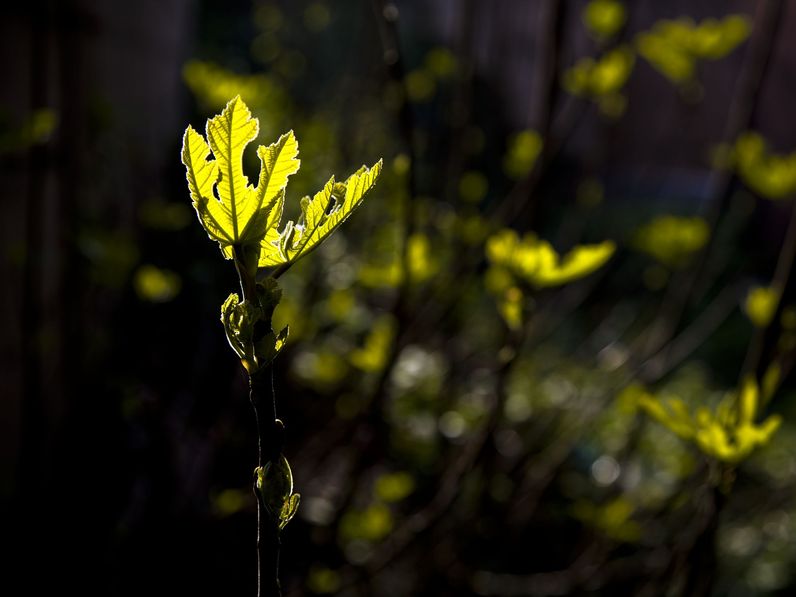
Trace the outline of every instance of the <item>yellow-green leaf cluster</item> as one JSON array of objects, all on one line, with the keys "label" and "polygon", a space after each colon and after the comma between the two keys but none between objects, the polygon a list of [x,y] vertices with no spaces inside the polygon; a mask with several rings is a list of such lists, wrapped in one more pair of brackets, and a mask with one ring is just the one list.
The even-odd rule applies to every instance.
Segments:
[{"label": "yellow-green leaf cluster", "polygon": [[515,134],[509,140],[507,152],[503,162],[503,169],[508,176],[514,179],[520,179],[528,175],[534,167],[543,147],[543,141],[541,136],[536,130],[528,129]]},{"label": "yellow-green leaf cluster", "polygon": [[694,79],[698,60],[714,60],[722,58],[728,54],[747,38],[751,30],[751,26],[747,17],[739,14],[732,14],[721,20],[713,19],[706,19],[697,24],[689,17],[683,17],[673,20],[662,20],[656,23],[650,31],[640,33],[636,38],[636,46],[640,55],[644,57],[652,66],[673,82],[681,84]]},{"label": "yellow-green leaf cluster", "polygon": [[492,265],[508,270],[515,276],[537,288],[556,286],[568,283],[584,277],[602,267],[615,252],[615,244],[611,241],[603,241],[602,243],[577,246],[564,255],[560,256],[547,241],[542,240],[531,234],[526,234],[521,240],[516,232],[510,229],[504,229],[489,238],[486,244],[486,254]]},{"label": "yellow-green leaf cluster", "polygon": [[181,280],[178,274],[171,271],[162,269],[150,264],[145,264],[138,268],[135,273],[134,280],[134,287],[138,295],[142,300],[159,303],[167,302],[175,298],[179,293],[181,286]]},{"label": "yellow-green leaf cluster", "polygon": [[744,382],[739,393],[723,400],[713,412],[705,407],[698,407],[693,414],[681,398],[662,399],[645,392],[638,399],[639,406],[651,416],[684,440],[694,443],[704,454],[723,462],[734,464],[743,460],[756,448],[767,444],[781,423],[781,416],[772,415],[760,422],[756,422],[761,413],[760,392],[756,381],[748,377]]},{"label": "yellow-green leaf cluster", "polygon": [[581,18],[589,33],[592,37],[599,41],[605,41],[613,37],[625,23],[627,16],[626,10],[623,4],[617,0],[591,0],[584,8],[581,14]]},{"label": "yellow-green leaf cluster", "polygon": [[655,218],[637,230],[631,244],[638,250],[648,254],[662,264],[671,269],[675,269],[686,265],[691,256],[705,246],[710,236],[710,229],[706,221],[700,217],[685,217],[670,215],[663,215]]},{"label": "yellow-green leaf cluster", "polygon": [[583,58],[565,72],[563,76],[562,83],[565,90],[574,95],[595,100],[604,114],[613,117],[619,116],[625,110],[626,98],[620,93],[632,72],[635,61],[635,56],[632,50],[626,46],[620,46],[605,53],[597,60],[590,57]]},{"label": "yellow-green leaf cluster", "polygon": [[796,189],[796,152],[786,155],[777,155],[770,152],[763,137],[756,133],[748,132],[740,136],[736,141],[733,153],[733,159],[740,177],[746,185],[762,197],[770,199],[779,199],[792,196]]},{"label": "yellow-green leaf cluster", "polygon": [[764,328],[768,326],[772,320],[776,312],[781,297],[781,293],[777,288],[771,287],[756,286],[749,291],[743,304],[743,310],[755,327]]}]

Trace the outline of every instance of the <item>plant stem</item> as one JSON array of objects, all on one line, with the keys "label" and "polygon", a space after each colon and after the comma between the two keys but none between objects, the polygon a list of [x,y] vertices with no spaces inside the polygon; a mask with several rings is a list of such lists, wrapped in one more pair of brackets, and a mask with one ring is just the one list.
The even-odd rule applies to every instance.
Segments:
[{"label": "plant stem", "polygon": [[[257,499],[257,559],[258,597],[281,597],[281,590],[279,581],[280,531],[277,520],[267,509],[257,488],[257,480],[255,477],[253,490]],[[265,422],[270,419],[262,416],[264,408],[271,402],[275,415],[275,396],[273,392],[273,371],[271,365],[268,372],[255,372],[250,378],[250,400],[254,411],[257,428],[258,446],[258,467],[263,467],[268,462],[278,457],[281,452],[283,431],[281,424],[277,423],[275,417],[270,425]]]},{"label": "plant stem", "polygon": [[257,518],[257,550],[258,570],[257,597],[281,597],[282,595],[279,579],[279,562],[281,543],[278,526],[258,495]]}]

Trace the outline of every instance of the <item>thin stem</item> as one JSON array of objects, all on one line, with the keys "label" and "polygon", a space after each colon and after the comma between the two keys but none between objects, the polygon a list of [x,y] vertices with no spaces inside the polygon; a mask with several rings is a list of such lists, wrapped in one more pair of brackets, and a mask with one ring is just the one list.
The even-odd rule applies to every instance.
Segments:
[{"label": "thin stem", "polygon": [[[257,461],[259,474],[263,474],[261,469],[280,457],[283,440],[283,426],[276,418],[276,401],[273,374],[273,366],[269,365],[268,375],[260,368],[249,374],[249,398],[254,411],[257,434]],[[253,482],[253,491],[257,500],[257,597],[282,597],[279,580],[280,531],[278,518],[269,511],[257,486],[258,476],[256,473]],[[234,262],[239,278],[244,301],[257,301],[256,272],[256,255],[247,252],[245,248],[234,247],[233,252]],[[273,416],[266,432],[267,418],[262,416],[263,409],[270,399]]]},{"label": "thin stem", "polygon": [[[257,478],[254,482],[254,492],[257,499],[257,559],[258,597],[281,597],[281,590],[279,580],[279,562],[281,545],[279,524],[267,509],[256,486]],[[250,399],[254,412],[257,425],[258,447],[258,466],[262,467],[280,455],[282,446],[282,430],[275,417],[267,434],[261,412],[266,403],[269,385],[274,414],[276,414],[275,394],[273,384],[273,367],[269,366],[268,383],[263,372],[256,372],[250,378]]]}]

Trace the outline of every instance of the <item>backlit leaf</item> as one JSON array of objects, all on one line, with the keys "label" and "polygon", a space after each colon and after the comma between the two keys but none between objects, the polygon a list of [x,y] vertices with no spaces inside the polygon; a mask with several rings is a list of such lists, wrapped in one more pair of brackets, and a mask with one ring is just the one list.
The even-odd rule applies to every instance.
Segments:
[{"label": "backlit leaf", "polygon": [[[251,187],[242,167],[244,149],[257,136],[259,125],[241,98],[237,96],[228,102],[222,113],[207,122],[207,141],[189,125],[184,135],[182,155],[192,200],[200,220],[210,238],[218,242],[226,258],[231,258],[233,245],[258,245],[270,229],[275,228],[281,217],[287,178],[299,169],[300,162],[296,157],[299,147],[291,130],[272,145],[258,148],[261,168],[257,186]],[[215,159],[209,159],[211,150]]]},{"label": "backlit leaf", "polygon": [[361,203],[368,191],[373,188],[382,168],[382,161],[380,160],[370,168],[363,166],[343,183],[337,183],[333,176],[326,184],[312,199],[306,197],[301,200],[302,215],[297,222],[288,221],[278,236],[272,233],[270,227],[267,235],[261,244],[260,267],[276,266],[291,263],[310,252],[341,225]]}]

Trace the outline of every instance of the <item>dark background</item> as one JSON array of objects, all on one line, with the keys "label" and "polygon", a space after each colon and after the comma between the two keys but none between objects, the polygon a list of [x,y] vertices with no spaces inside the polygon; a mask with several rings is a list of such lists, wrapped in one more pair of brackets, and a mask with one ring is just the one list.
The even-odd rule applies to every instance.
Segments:
[{"label": "dark background", "polygon": [[[680,89],[637,55],[621,117],[608,118],[591,102],[563,92],[559,78],[577,59],[603,51],[580,22],[584,2],[572,0],[295,1],[32,1],[5,8],[0,25],[2,140],[0,243],[0,492],[4,595],[254,594],[254,501],[249,488],[256,440],[244,373],[225,341],[217,310],[238,279],[194,219],[178,154],[186,125],[199,129],[238,91],[261,120],[260,144],[294,128],[302,148],[302,169],[287,189],[291,206],[334,173],[340,177],[383,156],[386,174],[364,206],[325,247],[280,278],[286,296],[278,316],[291,325],[292,342],[275,363],[275,388],[302,508],[283,534],[282,578],[286,594],[397,595],[680,595],[694,575],[716,595],[788,595],[796,589],[795,439],[792,384],[786,379],[770,408],[786,418],[773,442],[742,465],[713,534],[688,533],[704,524],[709,465],[702,455],[649,419],[620,411],[614,399],[632,379],[706,401],[736,385],[754,330],[739,307],[750,284],[769,284],[785,231],[790,203],[756,197],[729,171],[712,167],[712,150],[754,129],[780,154],[796,148],[796,4],[771,0],[627,2],[628,22],[608,48],[667,18],[748,15],[755,27],[750,38],[726,57],[700,64],[695,85]],[[534,230],[563,251],[580,242],[618,241],[618,254],[598,277],[537,296],[538,324],[525,344],[513,346],[484,283],[483,235],[460,233],[467,218],[488,229]],[[665,288],[649,283],[662,269],[632,247],[633,230],[659,213],[704,216],[714,230],[713,241],[690,265],[664,276]],[[430,242],[434,274],[415,284],[376,285],[361,279],[363,263],[386,269],[410,234],[423,234]],[[516,182],[501,170],[512,134],[532,127],[548,141],[534,173]],[[364,371],[350,357],[385,316],[397,331],[382,365]],[[708,322],[685,353],[649,370],[647,339],[664,329],[662,347],[701,320]],[[443,47],[455,60],[455,71],[428,82],[428,53]],[[409,494],[391,501],[378,481],[395,472],[409,473]],[[140,287],[146,264],[166,272],[170,290],[151,293]],[[217,65],[233,83],[187,76],[190,61]],[[613,502],[632,505],[632,520],[582,514]],[[20,133],[43,108],[55,124],[43,134]],[[475,171],[488,186],[471,201],[459,180]],[[777,351],[777,331],[764,335],[759,374]],[[581,200],[583,180],[601,183],[602,201]],[[603,483],[596,461],[620,471]]]}]

